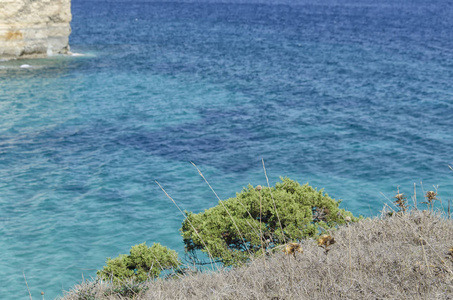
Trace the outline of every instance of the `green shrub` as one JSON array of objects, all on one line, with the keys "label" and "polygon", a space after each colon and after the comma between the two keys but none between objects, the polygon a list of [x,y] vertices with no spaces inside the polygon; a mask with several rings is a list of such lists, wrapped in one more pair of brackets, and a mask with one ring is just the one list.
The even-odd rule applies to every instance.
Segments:
[{"label": "green shrub", "polygon": [[237,265],[246,261],[250,256],[259,254],[264,249],[269,250],[288,241],[295,241],[318,235],[321,229],[328,229],[346,223],[345,219],[349,221],[358,221],[351,213],[339,208],[340,201],[336,201],[324,193],[313,188],[307,184],[302,185],[288,178],[281,178],[282,182],[271,188],[254,187],[250,185],[235,197],[224,201],[220,201],[218,205],[203,212],[196,214],[188,212],[181,229],[186,251],[193,253],[198,250],[210,253],[214,259],[221,262],[225,265]]},{"label": "green shrub", "polygon": [[163,246],[158,243],[154,243],[151,247],[147,247],[146,242],[132,247],[129,255],[122,254],[113,259],[107,258],[106,265],[103,269],[98,271],[97,275],[104,280],[108,280],[112,279],[113,282],[118,283],[123,281],[126,279],[133,279],[140,283],[150,278],[154,278],[158,277],[163,269],[175,268],[181,265],[177,252],[169,249]]}]

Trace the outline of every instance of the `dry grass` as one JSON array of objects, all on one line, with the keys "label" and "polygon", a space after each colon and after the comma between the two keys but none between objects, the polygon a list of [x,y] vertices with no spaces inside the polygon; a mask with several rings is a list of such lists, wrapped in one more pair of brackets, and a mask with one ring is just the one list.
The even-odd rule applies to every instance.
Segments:
[{"label": "dry grass", "polygon": [[224,270],[213,273],[186,274],[181,278],[155,281],[146,283],[146,288],[136,289],[132,283],[129,298],[113,292],[111,286],[104,282],[86,282],[77,286],[62,299],[66,300],[97,299],[272,299],[447,299],[453,299],[453,220],[445,218],[428,211],[396,212],[391,218],[383,214],[383,218],[364,219],[359,222],[329,233],[335,240],[335,244],[330,243],[328,252],[319,246],[316,240],[307,240],[302,244],[303,252],[294,251],[288,256],[282,251],[257,260],[247,266],[231,270]]}]

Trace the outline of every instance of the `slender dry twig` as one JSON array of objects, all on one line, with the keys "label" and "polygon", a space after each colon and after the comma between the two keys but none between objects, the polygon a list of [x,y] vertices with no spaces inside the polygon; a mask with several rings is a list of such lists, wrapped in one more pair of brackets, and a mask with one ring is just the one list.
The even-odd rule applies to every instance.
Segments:
[{"label": "slender dry twig", "polygon": [[[347,223],[348,233],[348,254],[349,278],[352,278],[352,255],[351,238],[352,240],[351,228],[349,222]],[[352,286],[352,282],[350,279],[350,286]]]},{"label": "slender dry twig", "polygon": [[[451,199],[448,199],[448,218],[451,219],[451,211],[450,209],[451,205],[450,201],[451,203]],[[451,168],[449,169],[453,171],[453,169],[449,164],[448,167]]]},{"label": "slender dry twig", "polygon": [[187,216],[181,209],[177,204],[174,199],[170,196],[160,184],[159,182],[155,181],[156,183],[170,200],[171,200],[178,209],[180,212],[189,223],[192,228],[197,235],[200,239],[200,240],[207,251],[208,255],[209,256],[212,269],[214,270],[214,262],[213,264],[214,259],[207,246],[202,238]]},{"label": "slender dry twig", "polygon": [[209,183],[195,163],[191,162],[191,163],[197,170],[199,174],[204,180],[214,194],[222,205],[224,209],[225,209],[237,230],[249,255],[253,255],[252,254],[248,246],[247,247],[247,243],[235,221],[233,217],[229,211],[226,207],[223,202]]},{"label": "slender dry twig", "polygon": [[278,211],[276,207],[275,201],[273,196],[266,170],[264,162],[264,159],[262,159],[262,163],[264,172],[269,190],[271,197],[271,198],[273,202],[274,209],[276,213],[277,219],[278,219],[282,234],[284,241],[285,244],[286,242],[286,238],[283,229],[281,221],[279,217]]},{"label": "slender dry twig", "polygon": [[451,219],[451,199],[448,199],[448,218]]},{"label": "slender dry twig", "polygon": [[[381,200],[382,204],[383,202],[384,207],[383,211],[384,213],[384,209],[387,208],[391,210],[393,212],[391,213],[396,213],[396,211],[386,203]],[[392,201],[386,196],[381,192],[380,192],[382,196],[383,196],[394,205]]]},{"label": "slender dry twig", "polygon": [[424,249],[424,244],[421,240],[421,244],[423,255],[423,256],[425,263],[427,269],[429,274],[431,275],[431,272],[430,267],[428,263],[428,261],[426,256],[425,247]]},{"label": "slender dry twig", "polygon": [[32,300],[32,298],[30,290],[27,282],[26,279],[24,271],[23,270],[23,275],[26,285],[27,289],[29,294],[30,300]]},{"label": "slender dry twig", "polygon": [[262,231],[262,201],[261,192],[262,188],[259,184],[256,189],[259,191],[260,203],[260,236],[261,246],[263,254],[264,256],[265,254],[264,239]]}]

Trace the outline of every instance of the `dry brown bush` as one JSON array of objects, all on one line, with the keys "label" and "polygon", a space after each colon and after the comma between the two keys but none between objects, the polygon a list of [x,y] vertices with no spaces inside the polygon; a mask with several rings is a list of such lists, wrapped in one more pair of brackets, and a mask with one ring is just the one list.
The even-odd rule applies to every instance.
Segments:
[{"label": "dry brown bush", "polygon": [[[133,299],[317,299],[453,299],[453,257],[448,253],[453,245],[453,220],[440,217],[439,215],[428,211],[413,211],[405,213],[396,213],[389,217],[384,213],[382,218],[365,219],[330,233],[335,239],[336,243],[330,246],[328,253],[318,246],[316,240],[307,240],[302,243],[303,252],[296,255],[286,255],[281,251],[264,258],[257,259],[241,268],[185,276],[179,279],[159,280],[147,283],[147,288],[133,294]],[[130,299],[117,294],[106,296],[112,288],[107,282],[85,282],[77,286],[62,299],[66,300],[95,299]]]}]

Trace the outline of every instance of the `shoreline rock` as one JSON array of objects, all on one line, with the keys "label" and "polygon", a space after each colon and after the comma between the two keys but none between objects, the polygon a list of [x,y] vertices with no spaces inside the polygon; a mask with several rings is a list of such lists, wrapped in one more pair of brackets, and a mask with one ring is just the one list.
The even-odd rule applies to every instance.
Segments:
[{"label": "shoreline rock", "polygon": [[50,56],[54,54],[68,54],[70,49],[69,44],[69,36],[71,32],[70,23],[72,19],[70,0],[4,0],[0,2],[0,58],[10,59],[19,58],[40,58]]}]

